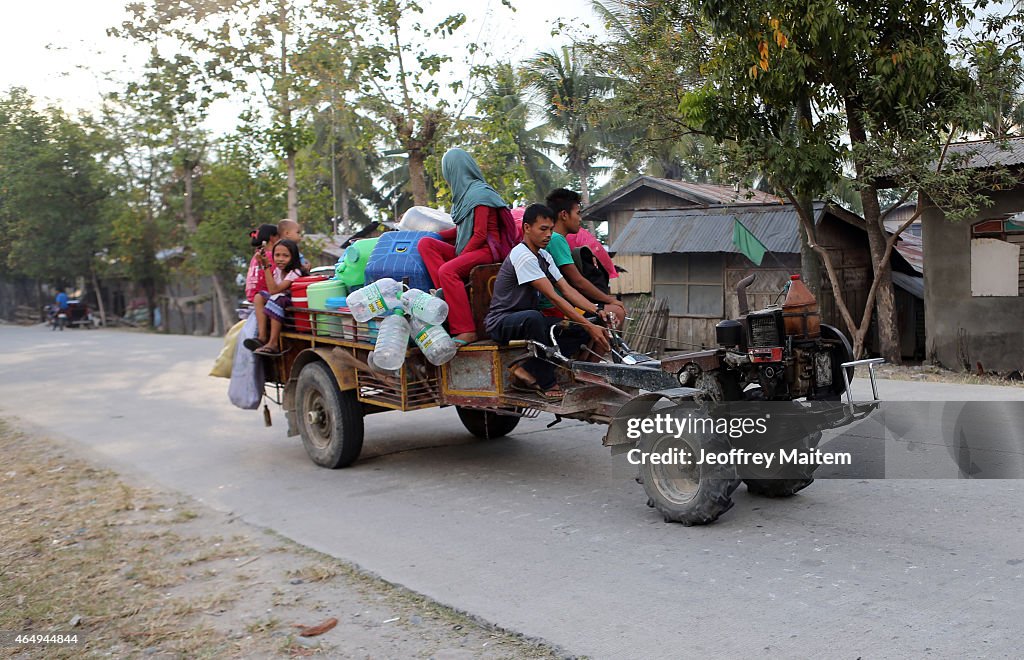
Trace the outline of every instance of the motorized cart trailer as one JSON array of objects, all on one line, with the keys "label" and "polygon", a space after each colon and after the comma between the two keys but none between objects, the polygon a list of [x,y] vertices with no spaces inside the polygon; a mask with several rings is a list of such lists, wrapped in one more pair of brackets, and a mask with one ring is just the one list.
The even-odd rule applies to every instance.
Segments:
[{"label": "motorized cart trailer", "polygon": [[[574,360],[543,344],[519,340],[503,346],[485,340],[460,348],[454,358],[438,367],[429,363],[418,348],[409,348],[400,371],[382,372],[367,364],[377,330],[375,321],[361,323],[342,310],[293,309],[281,335],[282,353],[263,357],[267,383],[276,388],[288,422],[288,436],[300,435],[308,455],[318,465],[331,469],[348,467],[358,459],[364,442],[364,416],[380,412],[452,407],[469,433],[486,440],[511,434],[521,418],[550,413],[555,420],[572,419],[608,426],[602,440],[616,455],[636,448],[648,453],[683,447],[688,451],[730,449],[730,437],[711,431],[661,437],[636,437],[629,427],[632,421],[678,408],[691,415],[695,405],[711,415],[708,405],[733,401],[812,401],[833,403],[810,414],[798,405],[792,411],[802,419],[794,446],[813,450],[824,429],[846,425],[871,413],[878,404],[877,392],[872,401],[854,403],[848,392],[854,366],[868,364],[874,392],[874,365],[882,360],[852,360],[848,342],[839,331],[829,328],[816,337],[786,334],[782,307],[743,314],[739,321],[723,321],[719,348],[652,359],[632,352],[613,332],[613,360],[600,361]],[[809,471],[794,478],[746,479],[727,466],[663,465],[640,465],[639,476],[651,504],[669,520],[687,525],[711,523],[732,506],[731,494],[743,479],[752,492],[773,496],[790,496],[814,480]],[[510,387],[509,368],[531,356],[553,362],[565,397],[556,401]]]}]

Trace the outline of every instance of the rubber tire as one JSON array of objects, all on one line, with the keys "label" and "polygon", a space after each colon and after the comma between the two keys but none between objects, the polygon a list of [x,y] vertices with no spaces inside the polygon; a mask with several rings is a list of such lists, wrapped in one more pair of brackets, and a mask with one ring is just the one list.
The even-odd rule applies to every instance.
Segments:
[{"label": "rubber tire", "polygon": [[[321,362],[312,362],[303,367],[300,371],[296,388],[296,417],[302,441],[308,455],[315,464],[332,469],[344,468],[352,464],[360,454],[364,438],[363,410],[354,390],[340,391],[329,366]],[[325,416],[320,423],[311,422],[309,413]]]},{"label": "rubber tire", "polygon": [[[789,479],[743,479],[750,494],[773,498],[781,498],[793,496],[814,482],[813,473],[817,466],[807,466],[806,477]],[[817,431],[803,437],[798,447],[801,451],[816,448],[821,439],[822,435],[821,431]],[[761,388],[753,388],[743,393],[748,400],[765,400]]]},{"label": "rubber tire", "polygon": [[484,410],[456,406],[457,413],[466,430],[477,437],[486,440],[496,439],[511,433],[517,426],[520,421],[521,417],[512,415],[503,415]]},{"label": "rubber tire", "polygon": [[[644,463],[639,466],[638,481],[643,485],[648,497],[648,505],[656,509],[663,515],[665,522],[677,522],[687,526],[702,525],[712,523],[733,506],[732,494],[740,483],[735,468],[727,465],[702,466],[692,466],[689,470],[697,473],[696,490],[687,501],[661,491],[662,478],[672,480],[671,471],[681,469],[676,466],[666,466]],[[699,455],[699,445],[703,443],[703,450],[714,452],[727,452],[732,448],[724,436],[715,434],[702,437],[704,441],[696,437],[686,436],[678,438],[668,435],[640,440],[638,446],[645,454],[654,451],[662,452],[669,448],[686,446],[693,456]]]}]

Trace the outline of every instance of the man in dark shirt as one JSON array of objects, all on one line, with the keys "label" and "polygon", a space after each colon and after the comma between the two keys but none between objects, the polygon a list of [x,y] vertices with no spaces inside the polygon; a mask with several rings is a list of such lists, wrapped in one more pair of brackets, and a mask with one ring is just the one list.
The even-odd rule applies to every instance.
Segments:
[{"label": "man in dark shirt", "polygon": [[[602,310],[579,293],[567,283],[545,249],[551,238],[554,222],[552,210],[540,204],[534,204],[526,209],[523,219],[523,242],[516,246],[502,264],[496,279],[489,311],[485,319],[485,328],[495,341],[502,344],[519,339],[528,339],[547,344],[550,340],[550,328],[560,321],[545,316],[538,310],[539,294],[546,296],[573,324],[562,330],[557,342],[563,355],[572,356],[588,341],[592,339],[598,352],[605,353],[610,349],[605,329],[589,322],[577,311],[576,306],[588,313],[603,314]],[[510,376],[513,386],[538,392],[548,398],[557,399],[563,395],[557,384],[553,365],[541,359],[532,358],[512,369]]]}]

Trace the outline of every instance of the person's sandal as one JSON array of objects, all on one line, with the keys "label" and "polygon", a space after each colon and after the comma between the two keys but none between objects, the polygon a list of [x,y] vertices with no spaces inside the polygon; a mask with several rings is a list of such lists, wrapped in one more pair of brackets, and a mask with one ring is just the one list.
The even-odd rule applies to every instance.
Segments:
[{"label": "person's sandal", "polygon": [[546,390],[540,389],[538,386],[538,393],[545,399],[551,401],[557,401],[563,399],[566,393],[557,382],[556,384]]},{"label": "person's sandal", "polygon": [[516,373],[516,369],[518,365],[512,365],[507,370],[510,388],[517,391],[538,394],[543,392],[535,380],[524,378]]}]

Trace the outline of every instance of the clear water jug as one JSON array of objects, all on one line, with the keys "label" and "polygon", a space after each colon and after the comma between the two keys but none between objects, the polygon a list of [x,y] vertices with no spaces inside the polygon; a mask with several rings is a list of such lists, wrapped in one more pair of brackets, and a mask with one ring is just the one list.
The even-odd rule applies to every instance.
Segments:
[{"label": "clear water jug", "polygon": [[408,346],[410,334],[410,326],[404,315],[403,309],[395,309],[394,314],[385,318],[381,323],[374,350],[374,362],[376,366],[387,371],[399,369],[403,364]]},{"label": "clear water jug", "polygon": [[376,364],[375,357],[375,351],[369,351],[367,358],[367,363],[370,368],[379,373],[395,377],[400,377],[400,370],[395,370],[391,371],[382,369],[379,365]]},{"label": "clear water jug", "polygon": [[428,325],[438,326],[447,319],[449,309],[446,302],[418,289],[411,289],[401,294],[401,302],[406,314],[423,322]]},{"label": "clear water jug", "polygon": [[390,310],[399,309],[401,304],[399,299],[402,289],[402,284],[390,278],[383,278],[348,294],[347,299],[348,306],[354,318],[359,322],[365,322]]},{"label": "clear water jug", "polygon": [[412,338],[429,362],[436,366],[446,363],[454,357],[458,350],[458,346],[441,326],[427,324],[418,319],[414,318],[412,322]]}]

